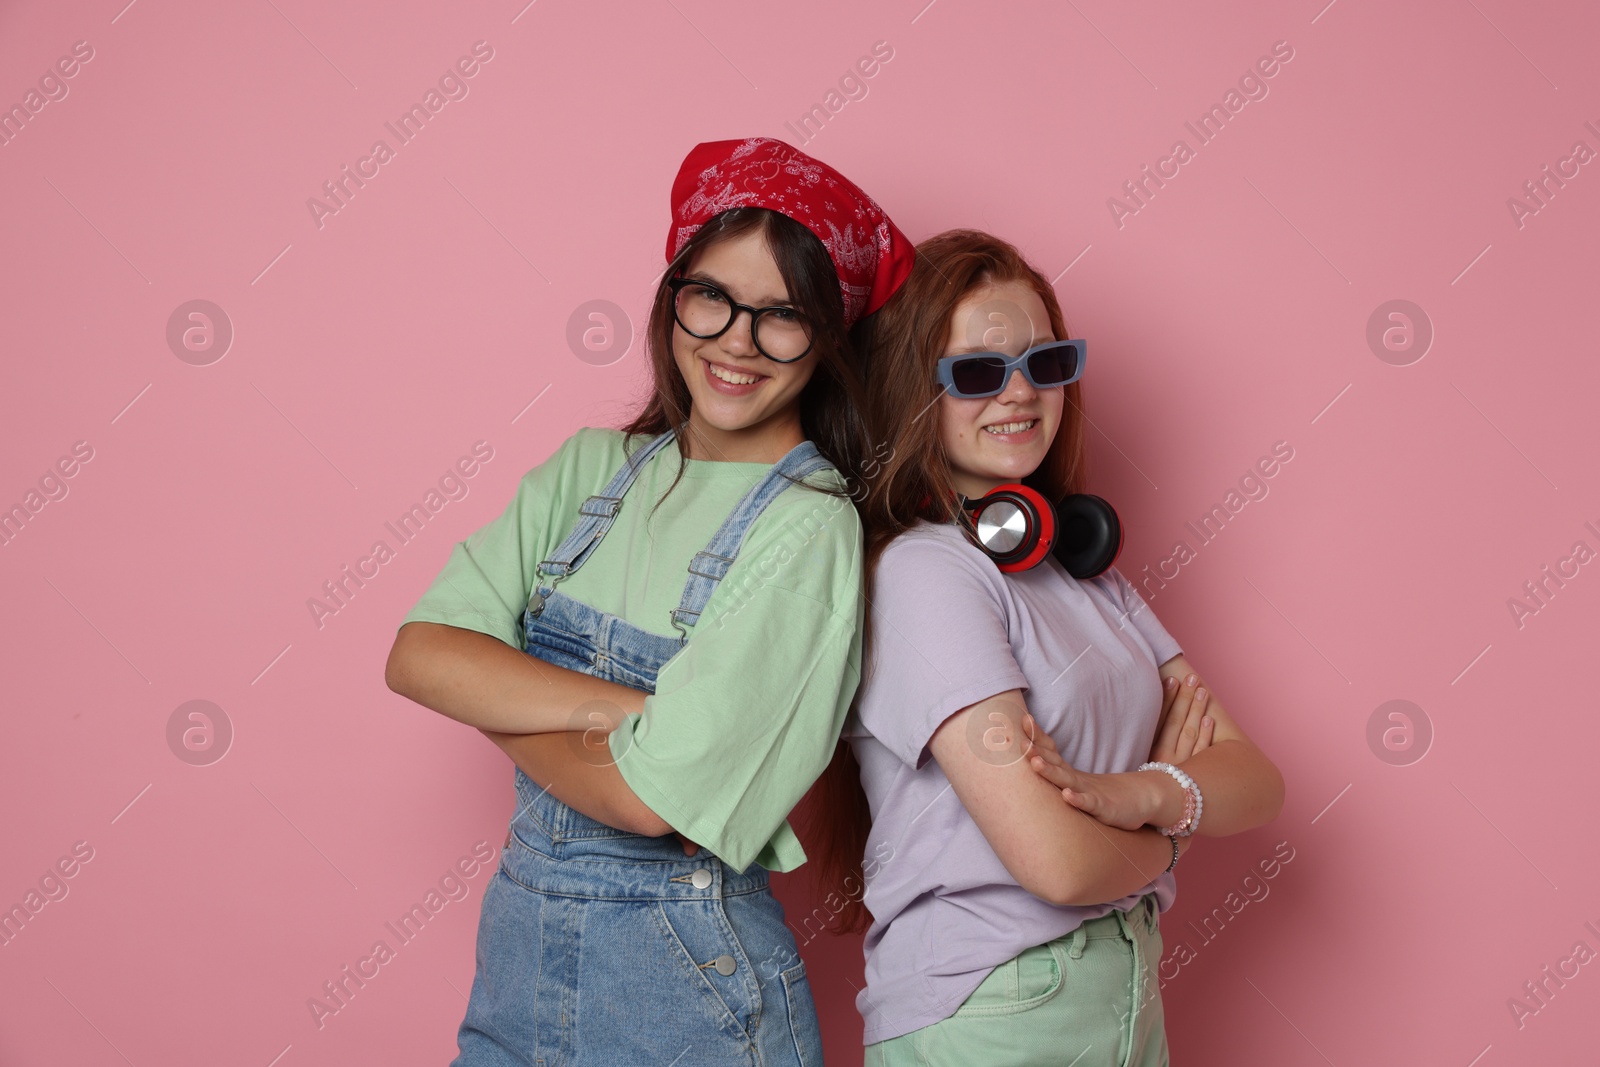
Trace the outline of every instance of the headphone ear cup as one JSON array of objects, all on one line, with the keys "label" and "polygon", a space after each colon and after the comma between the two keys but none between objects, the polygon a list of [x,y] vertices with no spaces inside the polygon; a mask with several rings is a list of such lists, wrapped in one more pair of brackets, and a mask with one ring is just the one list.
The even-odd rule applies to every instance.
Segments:
[{"label": "headphone ear cup", "polygon": [[1012,573],[1029,569],[1043,560],[1055,543],[1058,529],[1056,510],[1049,500],[1039,492],[1021,483],[1009,483],[998,486],[978,500],[965,502],[972,512],[978,545],[991,557],[1002,572]]},{"label": "headphone ear cup", "polygon": [[1092,578],[1110,568],[1122,548],[1122,526],[1114,508],[1102,498],[1092,494],[1073,494],[1064,499],[1058,507],[1059,535],[1053,547],[1053,553],[1069,574],[1078,579]]}]

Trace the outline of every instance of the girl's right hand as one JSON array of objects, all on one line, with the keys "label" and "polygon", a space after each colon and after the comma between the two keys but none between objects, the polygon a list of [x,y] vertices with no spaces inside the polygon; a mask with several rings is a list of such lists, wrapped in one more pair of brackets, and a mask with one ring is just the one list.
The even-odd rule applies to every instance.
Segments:
[{"label": "girl's right hand", "polygon": [[1198,676],[1191,674],[1190,680],[1166,679],[1166,685],[1161,729],[1149,756],[1149,761],[1179,764],[1212,744],[1214,721],[1204,713],[1210,695],[1198,682]]}]

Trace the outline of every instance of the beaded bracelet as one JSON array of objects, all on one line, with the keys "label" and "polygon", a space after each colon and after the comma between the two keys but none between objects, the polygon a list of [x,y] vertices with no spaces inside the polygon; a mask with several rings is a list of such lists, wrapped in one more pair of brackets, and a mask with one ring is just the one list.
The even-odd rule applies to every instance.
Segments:
[{"label": "beaded bracelet", "polygon": [[1180,849],[1176,837],[1169,837],[1169,841],[1173,844],[1173,856],[1168,866],[1163,873],[1171,872],[1180,858]]},{"label": "beaded bracelet", "polygon": [[1152,761],[1142,764],[1137,770],[1161,770],[1172,776],[1185,791],[1185,809],[1182,817],[1170,827],[1159,829],[1162,834],[1174,837],[1184,837],[1192,835],[1198,826],[1203,809],[1203,800],[1198,786],[1189,775],[1169,763]]}]

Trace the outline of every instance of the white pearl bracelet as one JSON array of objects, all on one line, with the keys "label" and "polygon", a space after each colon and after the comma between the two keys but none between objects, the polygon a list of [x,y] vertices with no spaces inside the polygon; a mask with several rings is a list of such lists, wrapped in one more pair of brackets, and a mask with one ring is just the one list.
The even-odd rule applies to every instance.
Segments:
[{"label": "white pearl bracelet", "polygon": [[1185,791],[1185,808],[1183,816],[1173,826],[1158,829],[1161,834],[1171,837],[1186,837],[1192,835],[1198,826],[1203,809],[1203,800],[1198,786],[1191,777],[1177,767],[1169,763],[1152,761],[1142,764],[1137,770],[1161,770],[1172,776]]}]

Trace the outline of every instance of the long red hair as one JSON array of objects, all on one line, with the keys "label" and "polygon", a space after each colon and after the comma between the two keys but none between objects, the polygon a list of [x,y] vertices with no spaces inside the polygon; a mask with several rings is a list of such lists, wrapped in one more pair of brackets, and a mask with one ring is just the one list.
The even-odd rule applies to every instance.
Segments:
[{"label": "long red hair", "polygon": [[[921,520],[967,521],[955,502],[956,493],[941,438],[937,408],[943,390],[936,380],[936,362],[949,343],[954,313],[965,297],[994,283],[1019,282],[1035,290],[1046,308],[1055,339],[1071,337],[1053,287],[1011,244],[981,231],[957,228],[920,242],[910,278],[874,317],[856,350],[866,363],[868,425],[874,444],[856,493],[865,528],[869,603],[876,564],[887,544]],[[827,891],[864,883],[862,869],[871,816],[851,749],[841,740],[841,751],[808,796],[815,803],[811,831],[828,850],[817,872]],[[1041,466],[1023,481],[1054,501],[1083,490],[1085,453],[1082,383],[1067,385],[1062,422]],[[858,895],[849,893],[827,928],[838,934],[863,930],[872,917]]]}]

